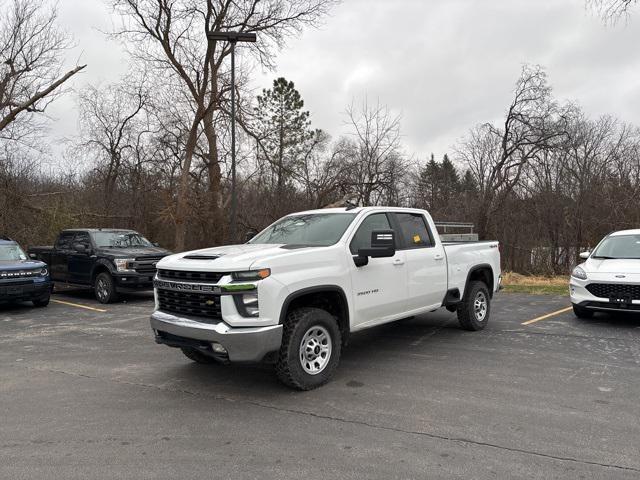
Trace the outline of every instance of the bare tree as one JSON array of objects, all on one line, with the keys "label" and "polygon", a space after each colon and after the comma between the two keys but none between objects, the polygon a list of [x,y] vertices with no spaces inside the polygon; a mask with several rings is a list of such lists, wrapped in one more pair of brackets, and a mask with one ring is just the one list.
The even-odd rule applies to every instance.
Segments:
[{"label": "bare tree", "polygon": [[622,18],[627,17],[630,13],[631,8],[637,3],[637,0],[586,0],[588,5],[592,7],[602,18],[606,23],[615,23]]},{"label": "bare tree", "polygon": [[175,213],[176,235],[176,250],[184,249],[190,190],[189,178],[201,128],[207,140],[209,164],[209,217],[213,219],[213,224],[221,224],[219,133],[216,129],[216,114],[228,100],[229,86],[227,68],[224,61],[231,51],[228,43],[207,43],[207,33],[218,30],[232,30],[258,33],[259,41],[254,47],[255,56],[264,66],[271,67],[275,49],[283,45],[287,37],[300,31],[304,25],[315,25],[335,2],[324,0],[206,0],[112,0],[115,10],[122,16],[123,24],[116,34],[129,41],[128,45],[137,60],[156,68],[160,75],[176,78],[185,90],[192,107],[189,129],[182,161]]},{"label": "bare tree", "polygon": [[0,3],[0,138],[10,138],[16,140],[23,140],[35,131],[29,127],[30,116],[44,112],[46,108],[62,91],[60,87],[70,78],[86,66],[79,65],[62,75],[63,54],[70,46],[69,36],[56,26],[57,14],[55,7],[49,8],[36,0],[12,0],[7,3]]}]

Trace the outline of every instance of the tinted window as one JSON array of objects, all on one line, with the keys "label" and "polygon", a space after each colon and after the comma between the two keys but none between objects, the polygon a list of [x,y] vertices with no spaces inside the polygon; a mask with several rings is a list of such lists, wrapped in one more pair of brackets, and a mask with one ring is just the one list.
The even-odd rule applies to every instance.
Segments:
[{"label": "tinted window", "polygon": [[57,241],[56,246],[57,248],[62,249],[66,249],[71,248],[72,241],[74,237],[74,232],[64,232],[62,233],[61,233]]},{"label": "tinted window", "polygon": [[81,232],[77,234],[76,235],[73,241],[73,244],[81,244],[85,246],[88,250],[91,246],[90,238],[88,233],[84,232]]},{"label": "tinted window", "polygon": [[385,213],[374,214],[367,216],[359,227],[350,244],[350,250],[353,255],[357,254],[359,249],[364,248],[371,248],[371,235],[374,230],[390,230],[391,228]]},{"label": "tinted window", "polygon": [[417,248],[434,246],[423,216],[421,214],[401,213],[396,213],[395,215],[400,227],[400,232],[405,248]]},{"label": "tinted window", "polygon": [[133,231],[99,231],[91,233],[97,247],[114,248],[147,247],[151,247],[152,243],[140,234]]}]

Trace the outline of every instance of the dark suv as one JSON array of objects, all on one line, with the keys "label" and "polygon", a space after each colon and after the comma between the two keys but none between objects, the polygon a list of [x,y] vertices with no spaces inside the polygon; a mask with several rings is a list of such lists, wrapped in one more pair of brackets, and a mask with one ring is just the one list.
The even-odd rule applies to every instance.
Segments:
[{"label": "dark suv", "polygon": [[47,266],[44,262],[36,260],[29,260],[16,241],[0,236],[0,303],[26,301],[32,301],[36,307],[45,307],[49,302],[52,287]]}]

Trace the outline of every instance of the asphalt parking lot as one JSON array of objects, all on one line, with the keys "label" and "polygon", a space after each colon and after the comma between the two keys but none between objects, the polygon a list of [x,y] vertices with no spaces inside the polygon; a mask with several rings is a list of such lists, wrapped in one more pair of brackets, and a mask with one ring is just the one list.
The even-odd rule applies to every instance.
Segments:
[{"label": "asphalt parking lot", "polygon": [[155,344],[148,325],[153,299],[147,294],[128,297],[124,303],[103,306],[85,292],[58,293],[47,309],[0,306],[0,479],[194,478],[475,478],[639,478],[640,318],[599,316],[587,321],[575,319],[570,310],[544,317],[569,306],[568,298],[500,293],[494,302],[491,323],[485,331],[475,333],[459,330],[455,315],[444,311],[355,334],[332,383],[312,392],[294,392],[280,385],[269,366],[205,366],[191,363],[179,351]]}]

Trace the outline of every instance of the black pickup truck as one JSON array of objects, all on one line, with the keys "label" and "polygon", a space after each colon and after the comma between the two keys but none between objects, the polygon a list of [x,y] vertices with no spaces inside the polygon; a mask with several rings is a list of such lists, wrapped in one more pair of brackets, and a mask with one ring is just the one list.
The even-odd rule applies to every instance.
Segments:
[{"label": "black pickup truck", "polygon": [[48,264],[52,281],[58,283],[90,287],[94,289],[96,297],[101,303],[108,303],[116,300],[119,292],[146,290],[152,289],[157,262],[172,252],[157,246],[135,231],[118,229],[70,229],[61,231],[54,246],[42,246],[29,248],[27,252],[30,258],[40,260]]}]

